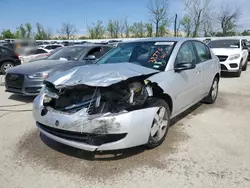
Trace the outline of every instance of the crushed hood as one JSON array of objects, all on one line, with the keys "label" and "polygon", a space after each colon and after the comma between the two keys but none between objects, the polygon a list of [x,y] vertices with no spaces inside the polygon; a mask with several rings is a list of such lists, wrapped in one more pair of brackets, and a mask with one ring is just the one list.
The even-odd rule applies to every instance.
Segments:
[{"label": "crushed hood", "polygon": [[113,64],[95,64],[76,67],[62,72],[56,72],[51,75],[45,80],[53,84],[54,84],[55,88],[61,88],[69,86],[82,85],[80,84],[96,87],[106,87],[114,84],[128,79],[134,77],[145,75],[150,75],[156,73],[160,71],[154,69],[148,68],[138,65],[131,63],[115,63]]}]

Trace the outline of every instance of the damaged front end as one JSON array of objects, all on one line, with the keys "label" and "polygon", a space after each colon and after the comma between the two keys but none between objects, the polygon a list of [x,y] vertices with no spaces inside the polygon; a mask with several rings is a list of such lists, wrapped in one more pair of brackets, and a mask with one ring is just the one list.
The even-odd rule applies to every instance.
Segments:
[{"label": "damaged front end", "polygon": [[105,87],[99,86],[92,86],[83,84],[79,84],[56,87],[53,83],[45,80],[45,86],[38,97],[34,101],[33,113],[38,127],[42,133],[56,141],[78,148],[91,151],[100,150],[111,150],[127,148],[147,143],[149,137],[149,133],[155,113],[159,109],[156,107],[149,107],[148,101],[153,95],[152,85],[149,81],[145,81],[149,75],[142,75],[127,79]]}]

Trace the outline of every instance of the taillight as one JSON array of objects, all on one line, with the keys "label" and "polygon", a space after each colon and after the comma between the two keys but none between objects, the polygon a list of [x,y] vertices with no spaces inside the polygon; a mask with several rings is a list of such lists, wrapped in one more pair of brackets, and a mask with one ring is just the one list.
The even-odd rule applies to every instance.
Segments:
[{"label": "taillight", "polygon": [[16,56],[19,60],[19,54],[15,53]]}]

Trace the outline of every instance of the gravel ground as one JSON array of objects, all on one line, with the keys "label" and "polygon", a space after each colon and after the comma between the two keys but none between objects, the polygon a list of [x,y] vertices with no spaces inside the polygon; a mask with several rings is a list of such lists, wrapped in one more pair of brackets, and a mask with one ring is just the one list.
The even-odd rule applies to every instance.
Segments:
[{"label": "gravel ground", "polygon": [[218,101],[213,105],[204,105],[198,104],[190,110],[174,120],[164,143],[158,148],[151,150],[145,150],[141,147],[131,149],[117,153],[107,153],[95,155],[56,143],[39,134],[34,124],[31,110],[33,98],[21,97],[4,92],[4,87],[0,87],[0,188],[38,188],[51,187],[55,188],[112,187],[118,188],[123,187],[141,187],[145,188],[150,187],[164,188],[169,187],[181,188],[185,187],[244,188],[250,187],[250,73],[250,69],[239,78],[226,77],[221,79]]}]

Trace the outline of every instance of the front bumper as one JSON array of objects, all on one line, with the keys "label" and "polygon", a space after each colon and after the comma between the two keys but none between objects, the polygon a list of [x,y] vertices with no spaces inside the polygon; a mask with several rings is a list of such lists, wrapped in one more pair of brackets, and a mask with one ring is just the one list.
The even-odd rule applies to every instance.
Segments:
[{"label": "front bumper", "polygon": [[[26,96],[36,96],[38,95],[40,91],[43,86],[43,80],[36,80],[28,79],[26,75],[21,75],[22,77],[22,81],[12,81],[8,80],[8,75],[6,75],[5,80],[5,87],[7,92],[9,92]],[[10,74],[12,73],[7,73]]]},{"label": "front bumper", "polygon": [[[33,115],[37,123],[36,124],[42,134],[43,134],[51,139],[66,145],[85,150],[92,151],[114,150],[123,149],[146,144],[149,138],[152,123],[155,115],[159,107],[146,108],[129,112],[124,112],[113,114],[88,115],[85,111],[85,108],[74,114],[70,114],[57,111],[51,108],[47,108],[46,115],[42,114],[43,107],[42,103],[43,99],[43,95],[41,94],[35,98],[33,105]],[[87,142],[83,137],[87,136],[91,139],[97,136],[105,136],[109,137],[112,136],[117,135],[119,138],[111,141],[98,144]],[[69,136],[69,132],[77,135],[79,139],[76,139]],[[51,130],[53,128],[53,132],[43,127],[47,127]],[[66,135],[58,134],[63,131]]]},{"label": "front bumper", "polygon": [[227,61],[220,62],[221,66],[221,71],[224,72],[237,72],[239,70],[240,60],[239,62],[235,61],[231,61],[227,60]]}]

